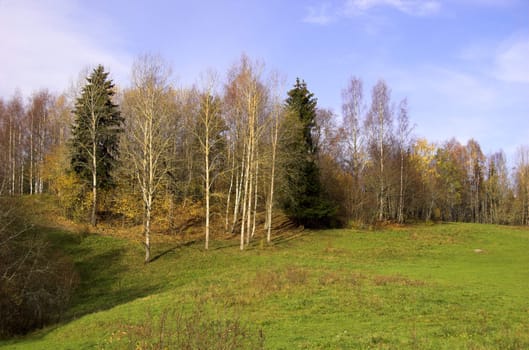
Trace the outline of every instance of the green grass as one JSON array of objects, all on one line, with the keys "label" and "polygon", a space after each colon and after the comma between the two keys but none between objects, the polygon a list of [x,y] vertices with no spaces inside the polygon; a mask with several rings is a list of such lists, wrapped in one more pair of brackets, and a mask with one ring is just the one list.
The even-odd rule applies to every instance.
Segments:
[{"label": "green grass", "polygon": [[158,258],[144,266],[142,247],[137,243],[102,235],[83,235],[49,229],[41,231],[74,260],[81,282],[63,322],[20,338],[0,343],[0,349],[111,349],[132,348],[145,327],[157,328],[162,314],[171,310],[191,316],[199,308],[208,320],[240,320],[254,337],[261,329],[268,349],[529,349],[529,229],[467,224],[416,225],[379,231],[333,230],[308,232],[294,239],[277,241],[270,247],[257,241],[247,251],[239,252],[235,241],[216,241],[209,252],[204,251],[201,243],[178,247],[170,244],[157,245],[152,255]]}]

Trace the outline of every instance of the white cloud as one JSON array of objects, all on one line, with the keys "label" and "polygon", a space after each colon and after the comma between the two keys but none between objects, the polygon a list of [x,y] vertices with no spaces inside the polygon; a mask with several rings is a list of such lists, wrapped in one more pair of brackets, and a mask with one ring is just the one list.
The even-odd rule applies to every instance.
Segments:
[{"label": "white cloud", "polygon": [[404,68],[386,68],[378,66],[372,69],[383,71],[388,80],[396,84],[397,89],[404,95],[414,95],[421,96],[420,100],[429,101],[433,100],[440,106],[448,106],[455,101],[460,106],[482,110],[486,110],[495,105],[498,101],[498,92],[495,88],[494,81],[482,76],[464,70],[463,67],[453,67],[446,65],[421,64],[415,66]]},{"label": "white cloud", "polygon": [[477,105],[481,109],[485,109],[496,104],[497,96],[495,89],[482,79],[468,73],[452,69],[440,67],[431,67],[424,73],[428,80],[425,85],[430,87],[433,92],[438,94],[448,101],[459,101],[460,104],[476,108]]},{"label": "white cloud", "polygon": [[495,69],[494,74],[497,79],[508,82],[525,83],[529,83],[529,36],[525,35],[507,41],[501,45],[495,58]]},{"label": "white cloud", "polygon": [[376,7],[389,7],[409,15],[416,16],[424,16],[434,14],[440,11],[441,5],[439,1],[435,0],[348,0],[346,3],[345,10],[348,15],[353,15],[362,14]]},{"label": "white cloud", "polygon": [[314,24],[322,25],[326,25],[334,20],[334,16],[329,13],[329,8],[328,4],[322,4],[319,6],[309,6],[307,9],[307,14],[303,20],[303,22]]},{"label": "white cloud", "polygon": [[471,5],[481,6],[500,7],[507,7],[513,5],[518,0],[453,0],[451,1],[457,4],[458,3],[467,3]]},{"label": "white cloud", "polygon": [[466,66],[478,72],[482,75],[502,82],[511,83],[529,83],[529,33],[516,33],[500,42],[488,40],[473,43],[462,49],[455,57],[464,61]]},{"label": "white cloud", "polygon": [[59,92],[67,88],[72,79],[76,79],[79,73],[84,67],[101,63],[110,71],[113,78],[127,76],[130,65],[130,59],[127,54],[108,49],[119,41],[115,34],[116,30],[105,20],[89,14],[76,6],[76,2],[61,0],[32,1],[26,0],[8,0],[0,2],[0,47],[2,51],[0,58],[0,96],[9,96],[18,88],[26,96],[36,89],[47,88]]},{"label": "white cloud", "polygon": [[479,7],[511,7],[519,0],[340,0],[340,5],[331,5],[327,2],[316,5],[310,6],[306,8],[307,13],[303,20],[304,22],[313,24],[324,25],[334,22],[341,19],[347,19],[361,17],[367,18],[370,22],[376,18],[372,15],[375,10],[380,8],[391,9],[410,16],[418,17],[433,16],[451,8],[462,4]]},{"label": "white cloud", "polygon": [[417,124],[417,135],[423,136],[432,141],[441,142],[453,137],[464,143],[473,137],[484,145],[484,151],[495,151],[501,148],[507,149],[517,142],[514,136],[519,134],[519,130],[526,130],[528,122],[515,124],[507,121],[507,117],[512,118],[516,115],[524,115],[513,110],[513,106],[519,105],[520,101],[511,88],[489,77],[469,71],[462,67],[457,67],[446,64],[423,64],[412,67],[402,67],[398,69],[388,69],[383,73],[393,90],[396,101],[406,95],[409,99],[411,119]]},{"label": "white cloud", "polygon": [[326,25],[341,19],[348,19],[360,16],[367,20],[365,30],[370,33],[377,32],[380,25],[380,18],[369,15],[371,10],[380,7],[390,8],[411,16],[426,16],[436,14],[441,10],[441,4],[439,0],[345,0],[338,6],[332,6],[326,2],[306,7],[306,14],[302,22],[313,24],[322,25]]}]

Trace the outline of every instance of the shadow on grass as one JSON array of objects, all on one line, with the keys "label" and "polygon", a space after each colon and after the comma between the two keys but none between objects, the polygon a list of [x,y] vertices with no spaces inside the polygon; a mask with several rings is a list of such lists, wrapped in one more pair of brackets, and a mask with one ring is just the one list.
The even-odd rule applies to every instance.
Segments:
[{"label": "shadow on grass", "polygon": [[137,254],[132,243],[127,241],[95,234],[77,233],[49,227],[36,226],[32,229],[48,243],[52,249],[61,252],[61,255],[69,258],[79,278],[79,282],[73,291],[68,305],[55,323],[48,324],[45,328],[23,335],[0,341],[0,347],[22,341],[42,339],[58,328],[76,319],[92,313],[110,309],[114,307],[154,293],[161,289],[162,285],[159,280],[149,281],[149,271],[143,265],[141,255]]},{"label": "shadow on grass", "polygon": [[188,247],[193,245],[198,242],[196,241],[198,240],[192,240],[187,242],[179,244],[175,246],[165,250],[159,253],[152,258],[151,259],[149,263],[152,263],[156,261],[170,253],[174,253],[177,249],[184,247]]},{"label": "shadow on grass", "polygon": [[[61,318],[60,323],[67,323],[75,319],[91,313],[110,309],[114,307],[161,291],[167,288],[167,275],[174,272],[171,264],[157,264],[164,258],[182,248],[192,248],[200,242],[192,240],[162,249],[154,255],[149,264],[143,264],[141,249],[134,243],[123,239],[95,234],[85,233],[76,233],[54,228],[39,228],[53,246],[72,258],[76,270],[79,274],[80,282],[73,294],[70,305]],[[272,240],[272,246],[284,245],[302,236],[303,232],[292,232],[275,236]],[[238,240],[229,240],[212,244],[209,250],[218,250],[228,249],[239,246]],[[260,249],[268,245],[260,238],[251,241],[250,246],[245,246],[245,250],[251,250]]]},{"label": "shadow on grass", "polygon": [[147,278],[148,272],[141,259],[141,255],[137,255],[133,244],[127,241],[95,234],[76,233],[55,229],[42,228],[42,233],[46,235],[53,246],[72,258],[76,270],[80,278],[80,282],[74,292],[68,308],[62,316],[60,322],[64,324],[78,318],[91,313],[110,309],[116,306],[148,295],[160,290],[161,286],[156,280],[152,281]]}]

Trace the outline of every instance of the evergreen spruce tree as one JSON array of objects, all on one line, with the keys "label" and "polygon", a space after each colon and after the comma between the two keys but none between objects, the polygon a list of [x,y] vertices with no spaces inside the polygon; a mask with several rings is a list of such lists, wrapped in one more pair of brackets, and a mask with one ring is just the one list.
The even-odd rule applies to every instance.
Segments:
[{"label": "evergreen spruce tree", "polygon": [[328,226],[336,209],[324,198],[320,180],[320,175],[317,160],[318,149],[314,139],[316,128],[316,110],[317,100],[307,88],[306,83],[298,78],[294,86],[289,92],[286,100],[288,136],[282,142],[283,153],[287,155],[283,163],[285,178],[285,187],[281,201],[284,212],[294,221],[308,227]]},{"label": "evergreen spruce tree", "polygon": [[99,188],[108,188],[113,185],[112,172],[116,165],[119,148],[119,140],[123,122],[118,106],[111,101],[114,94],[114,86],[103,66],[99,65],[87,79],[87,83],[83,88],[80,95],[77,99],[74,111],[74,122],[72,128],[71,153],[71,167],[87,184],[92,193],[91,225],[96,226],[97,192]]}]

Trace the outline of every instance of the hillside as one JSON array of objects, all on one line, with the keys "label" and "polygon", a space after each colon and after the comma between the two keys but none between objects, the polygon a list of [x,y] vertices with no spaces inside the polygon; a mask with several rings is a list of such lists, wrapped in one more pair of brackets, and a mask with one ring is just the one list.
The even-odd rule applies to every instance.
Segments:
[{"label": "hillside", "polygon": [[[236,240],[214,240],[209,251],[203,251],[202,243],[161,242],[153,245],[153,262],[143,265],[141,245],[129,239],[109,235],[79,233],[42,227],[41,232],[74,260],[81,282],[61,323],[14,340],[1,342],[0,349],[113,349],[158,348],[161,342],[170,348],[185,345],[194,348],[231,343],[234,348],[299,349],[370,348],[397,349],[409,348],[432,349],[516,349],[529,348],[529,230],[524,228],[469,224],[441,224],[388,228],[380,231],[358,230],[309,231],[293,236],[276,237],[272,245],[256,240],[248,250],[239,252]],[[183,333],[189,334],[194,339],[184,339]]]}]

